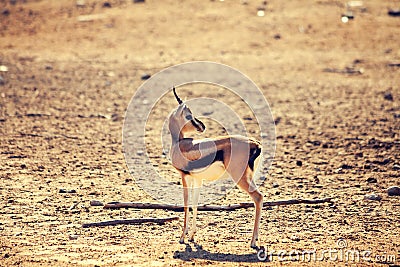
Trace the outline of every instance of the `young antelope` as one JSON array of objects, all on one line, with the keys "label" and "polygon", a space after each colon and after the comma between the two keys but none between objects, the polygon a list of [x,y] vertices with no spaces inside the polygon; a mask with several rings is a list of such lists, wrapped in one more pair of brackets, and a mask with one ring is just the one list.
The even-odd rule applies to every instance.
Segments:
[{"label": "young antelope", "polygon": [[222,136],[211,138],[196,140],[192,138],[185,138],[185,134],[191,132],[204,132],[206,127],[199,119],[195,118],[191,111],[183,101],[179,97],[173,87],[173,92],[179,105],[175,111],[169,116],[169,129],[172,137],[171,154],[172,165],[178,170],[182,178],[184,205],[184,221],[183,232],[180,239],[180,243],[184,243],[185,236],[188,232],[189,217],[188,194],[189,189],[193,189],[192,200],[193,217],[192,226],[189,235],[189,241],[193,241],[196,230],[196,226],[197,208],[199,199],[199,195],[203,180],[212,181],[218,179],[227,174],[234,180],[238,187],[242,189],[250,195],[255,204],[255,219],[251,244],[251,248],[257,248],[256,243],[258,239],[259,225],[260,224],[263,196],[259,191],[253,180],[253,175],[255,167],[255,162],[261,152],[261,143],[254,139],[242,136]]}]

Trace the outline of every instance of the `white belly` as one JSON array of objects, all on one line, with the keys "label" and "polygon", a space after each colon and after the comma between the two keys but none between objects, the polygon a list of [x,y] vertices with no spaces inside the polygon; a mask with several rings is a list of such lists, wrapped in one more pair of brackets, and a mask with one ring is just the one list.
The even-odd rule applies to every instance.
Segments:
[{"label": "white belly", "polygon": [[226,178],[230,176],[229,175],[225,168],[224,164],[220,161],[216,161],[209,166],[205,168],[198,170],[194,170],[190,172],[190,176],[196,179],[207,181],[211,182],[222,178]]}]

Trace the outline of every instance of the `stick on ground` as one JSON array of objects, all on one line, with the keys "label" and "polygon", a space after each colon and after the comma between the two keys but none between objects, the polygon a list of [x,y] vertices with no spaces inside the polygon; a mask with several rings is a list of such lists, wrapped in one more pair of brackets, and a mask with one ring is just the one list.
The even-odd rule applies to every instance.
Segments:
[{"label": "stick on ground", "polygon": [[87,223],[82,225],[83,228],[93,227],[110,226],[118,225],[123,224],[135,224],[150,223],[148,222],[159,224],[163,224],[170,221],[179,219],[179,217],[175,216],[176,217],[156,218],[144,218],[130,219],[112,220],[97,222],[91,223]]},{"label": "stick on ground", "polygon": [[[179,212],[183,211],[183,206],[179,205],[164,204],[152,203],[130,202],[111,202],[105,205],[104,204],[104,209],[118,209],[125,208],[148,209],[161,209],[175,211]],[[263,207],[280,206],[284,205],[303,204],[319,204],[328,202],[332,202],[332,198],[324,198],[322,199],[296,199],[273,201],[268,201],[263,203]],[[223,206],[213,205],[203,205],[198,207],[198,211],[230,211],[239,209],[255,207],[253,202],[243,202],[245,203],[227,205]]]}]

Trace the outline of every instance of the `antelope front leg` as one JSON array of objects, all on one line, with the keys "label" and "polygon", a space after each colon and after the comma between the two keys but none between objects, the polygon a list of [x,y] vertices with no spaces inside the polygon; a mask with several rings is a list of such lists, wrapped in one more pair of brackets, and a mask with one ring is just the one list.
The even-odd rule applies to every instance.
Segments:
[{"label": "antelope front leg", "polygon": [[182,244],[184,243],[184,238],[188,231],[189,214],[188,199],[188,189],[187,184],[185,178],[183,178],[183,187],[184,205],[184,222],[183,231],[179,242]]},{"label": "antelope front leg", "polygon": [[195,187],[193,189],[193,194],[192,196],[193,200],[192,204],[193,214],[193,218],[191,230],[189,236],[189,241],[193,241],[194,240],[194,236],[197,230],[196,226],[197,212],[198,211],[197,209],[199,198],[200,189],[196,184]]}]

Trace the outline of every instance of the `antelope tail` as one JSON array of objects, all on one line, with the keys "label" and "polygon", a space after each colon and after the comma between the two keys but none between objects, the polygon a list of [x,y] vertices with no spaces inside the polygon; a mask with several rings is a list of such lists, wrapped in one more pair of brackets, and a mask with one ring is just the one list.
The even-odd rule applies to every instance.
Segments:
[{"label": "antelope tail", "polygon": [[254,163],[257,158],[261,153],[261,145],[258,141],[254,140],[250,140],[250,150],[248,164],[251,170],[254,171]]}]

